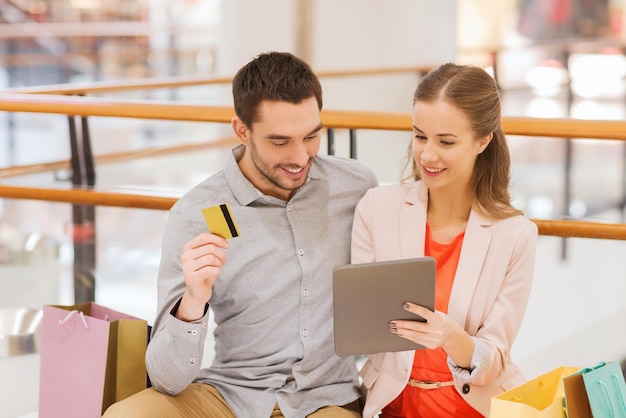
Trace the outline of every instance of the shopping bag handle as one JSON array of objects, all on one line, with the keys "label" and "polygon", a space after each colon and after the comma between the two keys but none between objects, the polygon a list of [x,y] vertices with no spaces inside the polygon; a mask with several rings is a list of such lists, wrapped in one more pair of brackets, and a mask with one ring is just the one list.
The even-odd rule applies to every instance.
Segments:
[{"label": "shopping bag handle", "polygon": [[600,368],[606,365],[608,363],[604,361],[602,361],[595,365],[596,366],[584,368],[579,371],[579,373],[587,373]]},{"label": "shopping bag handle", "polygon": [[620,389],[620,380],[617,374],[613,373],[612,374],[612,379],[617,389],[618,394],[621,401],[622,407],[624,411],[625,415],[626,413],[626,401],[625,401],[623,392]]},{"label": "shopping bag handle", "polygon": [[[611,412],[611,417],[614,418],[616,417],[615,410],[613,404],[607,385],[602,381],[600,380],[596,382],[603,388],[606,395],[607,399]],[[621,401],[621,405],[626,413],[626,403],[624,402],[624,398],[621,390],[620,389],[618,377],[615,373],[611,373],[611,377],[615,384]]]},{"label": "shopping bag handle", "polygon": [[599,380],[598,379],[597,384],[601,386],[605,393],[607,398],[608,404],[610,408],[611,414],[611,418],[615,418],[616,417],[614,408],[613,407],[613,403],[611,400],[610,394],[607,386],[603,381]]},{"label": "shopping bag handle", "polygon": [[90,329],[82,311],[75,310],[71,310],[63,319],[59,319],[59,321],[58,321],[60,325],[64,325],[71,317],[78,313],[79,314],[84,325],[86,329]]}]

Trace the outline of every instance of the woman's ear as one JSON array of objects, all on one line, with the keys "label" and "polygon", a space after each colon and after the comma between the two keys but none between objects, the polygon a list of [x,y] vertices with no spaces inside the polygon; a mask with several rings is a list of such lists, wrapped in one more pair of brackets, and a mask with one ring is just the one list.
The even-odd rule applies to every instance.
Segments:
[{"label": "woman's ear", "polygon": [[248,145],[249,134],[247,133],[249,132],[248,128],[239,117],[236,116],[231,119],[231,126],[234,133],[243,145]]},{"label": "woman's ear", "polygon": [[478,140],[478,145],[477,154],[481,154],[487,147],[493,138],[493,132],[488,135],[483,137]]}]

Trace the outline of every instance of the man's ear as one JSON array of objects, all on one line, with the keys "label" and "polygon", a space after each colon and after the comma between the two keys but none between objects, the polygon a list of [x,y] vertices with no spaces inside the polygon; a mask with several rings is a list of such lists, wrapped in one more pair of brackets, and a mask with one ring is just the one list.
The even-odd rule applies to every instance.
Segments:
[{"label": "man's ear", "polygon": [[478,144],[477,154],[479,154],[483,152],[487,147],[490,143],[493,138],[493,132],[488,135],[479,139]]},{"label": "man's ear", "polygon": [[236,116],[231,119],[231,126],[233,131],[236,136],[241,142],[244,145],[248,146],[249,134],[249,130],[248,128],[239,117]]}]

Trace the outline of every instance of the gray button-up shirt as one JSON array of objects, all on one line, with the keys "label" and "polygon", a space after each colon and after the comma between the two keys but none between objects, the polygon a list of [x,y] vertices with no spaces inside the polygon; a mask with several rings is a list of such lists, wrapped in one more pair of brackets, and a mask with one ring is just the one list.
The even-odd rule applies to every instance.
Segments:
[{"label": "gray button-up shirt", "polygon": [[[359,397],[356,366],[353,358],[339,358],[334,353],[332,310],[332,271],[336,266],[349,263],[351,230],[355,205],[367,189],[377,184],[374,173],[356,160],[321,155],[317,157],[310,171],[308,180],[288,202],[260,194],[239,170],[236,159],[242,149],[236,148],[225,169],[201,183],[180,199],[171,210],[164,237],[158,283],[158,312],[147,354],[147,365],[152,384],[164,393],[177,394],[193,381],[211,384],[219,390],[238,417],[269,417],[277,402],[286,418],[303,417],[324,406],[348,404]],[[185,288],[180,259],[184,244],[207,229],[200,209],[223,203],[229,204],[241,235],[228,241],[227,262],[214,286],[210,306],[215,316],[215,357],[210,368],[200,369],[207,329],[208,314],[194,323],[179,321],[171,313]]]}]

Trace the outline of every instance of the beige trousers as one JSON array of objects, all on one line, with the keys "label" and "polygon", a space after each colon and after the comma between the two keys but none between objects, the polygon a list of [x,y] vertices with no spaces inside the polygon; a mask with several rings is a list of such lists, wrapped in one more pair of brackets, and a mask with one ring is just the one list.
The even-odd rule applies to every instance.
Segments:
[{"label": "beige trousers", "polygon": [[[217,389],[210,385],[199,383],[193,383],[177,396],[169,396],[161,393],[152,388],[144,390],[110,406],[104,414],[102,418],[156,418],[160,417],[167,418],[237,418]],[[359,401],[343,406],[324,406],[307,417],[313,418],[360,418]],[[283,416],[277,404],[270,418],[279,418]]]}]

